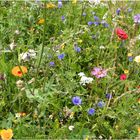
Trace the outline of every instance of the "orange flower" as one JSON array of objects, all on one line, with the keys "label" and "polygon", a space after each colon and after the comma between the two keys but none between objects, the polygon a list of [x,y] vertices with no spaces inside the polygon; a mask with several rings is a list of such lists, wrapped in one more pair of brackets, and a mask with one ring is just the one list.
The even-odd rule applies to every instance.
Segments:
[{"label": "orange flower", "polygon": [[39,18],[38,24],[43,24],[45,20],[42,18],[40,20]]},{"label": "orange flower", "polygon": [[138,100],[138,103],[140,103],[140,97]]},{"label": "orange flower", "polygon": [[138,134],[140,134],[140,127],[138,127]]},{"label": "orange flower", "polygon": [[12,138],[13,134],[13,133],[12,129],[6,129],[8,130],[4,129],[2,131],[1,129],[0,135],[2,140],[10,140]]},{"label": "orange flower", "polygon": [[22,66],[18,67],[20,66],[15,66],[12,70],[12,74],[15,76],[22,77],[23,75],[23,74],[27,73],[27,68],[24,66]]}]

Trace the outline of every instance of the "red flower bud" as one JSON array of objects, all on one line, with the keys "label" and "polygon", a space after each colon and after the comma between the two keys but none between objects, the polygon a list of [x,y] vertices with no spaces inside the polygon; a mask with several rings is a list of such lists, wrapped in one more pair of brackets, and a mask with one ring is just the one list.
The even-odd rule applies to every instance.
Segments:
[{"label": "red flower bud", "polygon": [[116,31],[116,33],[120,39],[125,40],[129,37],[128,36],[127,33],[123,30],[119,28],[117,28]]}]

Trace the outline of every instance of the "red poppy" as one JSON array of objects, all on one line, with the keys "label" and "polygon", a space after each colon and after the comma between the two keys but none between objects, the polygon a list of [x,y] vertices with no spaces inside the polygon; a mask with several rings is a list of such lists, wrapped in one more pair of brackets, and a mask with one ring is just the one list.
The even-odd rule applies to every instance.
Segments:
[{"label": "red poppy", "polygon": [[119,28],[117,28],[116,31],[116,33],[120,39],[125,40],[129,37],[128,36],[127,33],[123,30]]},{"label": "red poppy", "polygon": [[120,76],[120,80],[126,80],[127,76],[126,74],[121,74]]}]

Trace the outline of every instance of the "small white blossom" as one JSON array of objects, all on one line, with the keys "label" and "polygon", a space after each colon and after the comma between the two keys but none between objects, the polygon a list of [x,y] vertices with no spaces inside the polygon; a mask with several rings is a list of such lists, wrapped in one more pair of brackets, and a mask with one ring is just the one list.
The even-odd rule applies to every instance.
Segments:
[{"label": "small white blossom", "polygon": [[70,126],[68,127],[71,132],[74,128],[74,126]]},{"label": "small white blossom", "polygon": [[89,2],[89,3],[97,5],[100,4],[100,0],[88,0]]},{"label": "small white blossom", "polygon": [[98,48],[102,49],[105,49],[105,46],[102,45]]},{"label": "small white blossom", "polygon": [[84,72],[81,72],[78,74],[80,77],[85,76]]},{"label": "small white blossom", "polygon": [[16,113],[15,116],[16,118],[20,118],[21,116],[21,114],[20,113]]},{"label": "small white blossom", "polygon": [[15,34],[19,35],[20,34],[19,30],[15,30]]},{"label": "small white blossom", "polygon": [[26,52],[22,53],[19,55],[19,59],[24,61],[28,61],[32,58],[35,58],[36,56],[36,52],[34,50],[30,49]]},{"label": "small white blossom", "polygon": [[86,85],[87,84],[92,83],[93,79],[94,78],[83,76],[82,76],[80,80],[80,84],[82,85]]},{"label": "small white blossom", "polygon": [[14,40],[9,46],[12,51],[16,46],[14,42]]}]

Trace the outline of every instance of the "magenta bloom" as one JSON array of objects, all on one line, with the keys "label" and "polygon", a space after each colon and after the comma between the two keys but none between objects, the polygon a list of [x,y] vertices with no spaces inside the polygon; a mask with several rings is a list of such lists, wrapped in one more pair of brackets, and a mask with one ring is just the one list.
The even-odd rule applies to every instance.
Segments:
[{"label": "magenta bloom", "polygon": [[95,68],[91,71],[91,74],[97,78],[102,78],[106,76],[107,74],[107,70],[97,67],[93,67]]}]

